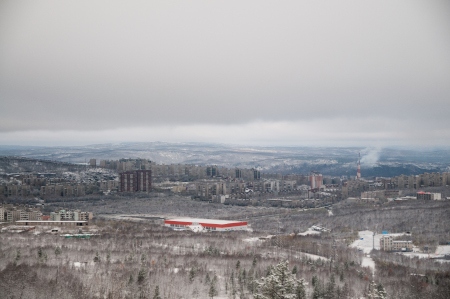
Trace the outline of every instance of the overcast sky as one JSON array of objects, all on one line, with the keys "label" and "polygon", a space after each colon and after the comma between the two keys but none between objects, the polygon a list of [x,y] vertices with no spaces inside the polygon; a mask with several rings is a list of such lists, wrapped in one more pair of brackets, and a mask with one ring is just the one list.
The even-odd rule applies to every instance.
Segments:
[{"label": "overcast sky", "polygon": [[417,0],[393,1],[68,1],[4,1],[0,1],[0,144],[43,145],[73,145],[124,141],[215,142],[254,145],[387,146],[450,146],[450,1]]}]

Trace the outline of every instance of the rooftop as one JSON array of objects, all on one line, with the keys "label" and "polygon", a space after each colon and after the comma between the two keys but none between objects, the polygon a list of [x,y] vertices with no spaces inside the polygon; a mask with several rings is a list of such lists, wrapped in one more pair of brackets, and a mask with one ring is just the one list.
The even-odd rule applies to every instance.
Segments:
[{"label": "rooftop", "polygon": [[63,220],[59,221],[43,220],[19,220],[14,222],[19,223],[34,222],[51,223],[78,223],[83,222],[81,223],[86,223],[89,221],[78,220],[80,221],[69,221]]},{"label": "rooftop", "polygon": [[187,222],[196,223],[201,223],[220,224],[240,223],[243,221],[226,220],[210,219],[193,218],[184,217],[180,218],[175,218],[165,219],[165,221]]}]

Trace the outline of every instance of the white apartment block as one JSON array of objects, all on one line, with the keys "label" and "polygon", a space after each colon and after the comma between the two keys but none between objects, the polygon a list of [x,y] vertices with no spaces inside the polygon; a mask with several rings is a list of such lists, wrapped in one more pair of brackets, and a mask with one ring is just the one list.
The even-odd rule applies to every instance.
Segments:
[{"label": "white apartment block", "polygon": [[53,221],[88,221],[92,219],[94,215],[90,212],[82,212],[78,210],[73,211],[65,210],[61,210],[57,212],[51,212],[50,215],[50,220]]}]

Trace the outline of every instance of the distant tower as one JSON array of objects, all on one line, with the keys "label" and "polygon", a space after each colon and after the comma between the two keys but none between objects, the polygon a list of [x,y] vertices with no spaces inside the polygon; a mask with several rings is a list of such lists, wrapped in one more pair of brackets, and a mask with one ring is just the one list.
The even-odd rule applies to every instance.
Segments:
[{"label": "distant tower", "polygon": [[361,175],[360,162],[360,152],[359,154],[357,168],[357,172],[356,179],[359,180],[361,179]]}]

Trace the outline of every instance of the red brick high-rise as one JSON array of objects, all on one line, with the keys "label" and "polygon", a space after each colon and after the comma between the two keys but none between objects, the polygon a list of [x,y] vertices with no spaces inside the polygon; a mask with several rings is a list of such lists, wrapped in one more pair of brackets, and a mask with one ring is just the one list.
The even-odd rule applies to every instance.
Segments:
[{"label": "red brick high-rise", "polygon": [[151,191],[151,170],[137,170],[133,171],[128,171],[120,173],[120,192],[147,192]]}]

